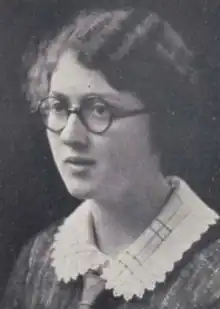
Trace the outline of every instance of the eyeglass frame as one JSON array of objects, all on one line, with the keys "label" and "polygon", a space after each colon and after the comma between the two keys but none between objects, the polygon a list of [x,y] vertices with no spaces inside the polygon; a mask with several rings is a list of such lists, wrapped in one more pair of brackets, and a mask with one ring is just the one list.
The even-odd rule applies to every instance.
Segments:
[{"label": "eyeglass frame", "polygon": [[[125,110],[122,108],[115,107],[102,98],[98,95],[91,95],[87,98],[100,98],[103,104],[108,108],[110,117],[108,122],[109,122],[105,129],[99,132],[97,132],[91,129],[88,125],[84,119],[82,115],[83,105],[84,107],[83,101],[80,105],[76,106],[71,106],[67,108],[66,107],[67,118],[66,123],[62,128],[57,130],[53,129],[46,124],[44,120],[43,122],[44,124],[47,129],[55,133],[61,133],[65,128],[68,122],[70,114],[76,114],[81,122],[88,131],[92,133],[97,135],[101,135],[103,134],[111,127],[112,123],[118,119],[122,119],[125,118],[139,115],[147,113],[149,113],[149,109],[146,108],[129,110]],[[39,110],[44,102],[50,98],[55,98],[53,99],[60,100],[56,96],[50,95],[40,100],[36,111],[43,117],[43,113]],[[117,115],[116,113],[116,109],[118,113]]]}]

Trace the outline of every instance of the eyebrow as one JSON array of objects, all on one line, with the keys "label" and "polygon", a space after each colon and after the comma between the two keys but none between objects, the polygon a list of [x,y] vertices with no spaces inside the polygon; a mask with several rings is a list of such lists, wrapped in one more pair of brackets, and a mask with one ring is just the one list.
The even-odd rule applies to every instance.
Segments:
[{"label": "eyebrow", "polygon": [[64,100],[69,103],[70,103],[69,101],[69,97],[63,93],[55,91],[51,91],[51,93],[49,93],[49,97],[53,97]]},{"label": "eyebrow", "polygon": [[[78,103],[82,102],[84,99],[92,97],[99,97],[101,98],[114,107],[118,108],[117,107],[127,110],[126,105],[126,98],[123,98],[123,93],[121,93],[121,96],[107,92],[99,93],[94,92],[90,92],[85,94],[80,94],[79,97]],[[57,91],[50,91],[52,92],[48,95],[54,97],[55,97],[61,100],[64,100],[69,106],[73,105],[71,103],[71,97],[61,92]],[[135,97],[134,99],[134,104],[135,102]]]},{"label": "eyebrow", "polygon": [[[90,93],[83,94],[79,94],[78,99],[79,97],[79,102],[84,99],[92,97],[99,97],[105,99],[105,98],[113,101],[116,102],[120,103],[120,101],[119,97],[113,95],[109,93],[104,93],[88,92]],[[57,91],[51,91],[49,94],[49,96],[55,97],[59,99],[60,99],[67,101],[70,105],[70,101],[71,97],[61,92]]]}]

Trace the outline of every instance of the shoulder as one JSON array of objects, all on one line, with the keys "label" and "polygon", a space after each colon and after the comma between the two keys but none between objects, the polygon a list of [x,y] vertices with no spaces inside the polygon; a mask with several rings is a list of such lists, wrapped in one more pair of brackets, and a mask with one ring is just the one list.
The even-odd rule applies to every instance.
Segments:
[{"label": "shoulder", "polygon": [[45,229],[41,231],[36,235],[35,235],[31,241],[31,245],[29,259],[29,268],[31,268],[35,265],[41,265],[48,262],[48,267],[52,261],[52,253],[54,250],[54,244],[58,242],[59,235],[64,236],[61,242],[63,248],[64,243],[66,246],[70,245],[70,240],[73,238],[80,238],[81,234],[77,233],[78,229],[85,231],[86,225],[84,227],[83,223],[87,218],[88,209],[89,203],[84,202],[77,207],[71,214],[55,222]]},{"label": "shoulder", "polygon": [[[30,266],[38,262],[42,262],[44,256],[51,256],[52,251],[54,251],[54,243],[58,242],[59,238],[61,238],[61,246],[63,250],[64,243],[66,246],[71,245],[72,238],[80,238],[85,231],[87,227],[87,221],[89,209],[89,203],[84,202],[77,207],[70,215],[55,222],[45,229],[40,232],[33,238],[32,243],[32,247],[30,253]],[[83,232],[79,234],[79,230]]]},{"label": "shoulder", "polygon": [[33,264],[37,261],[39,256],[43,257],[50,247],[53,241],[54,235],[59,225],[63,220],[61,222],[61,220],[54,223],[47,228],[42,231],[41,231],[36,235],[29,239],[23,246],[21,250],[13,268],[13,271],[18,272],[22,272],[22,269],[25,269],[26,272],[30,269]]},{"label": "shoulder", "polygon": [[30,268],[36,263],[42,260],[47,254],[49,252],[54,240],[54,238],[60,226],[64,220],[64,218],[53,223],[48,227],[41,231],[30,240],[31,246],[30,250],[29,251],[29,266]]},{"label": "shoulder", "polygon": [[[7,285],[1,304],[1,308],[26,308],[25,303],[27,294],[29,298],[29,296],[33,294],[32,291],[36,285],[35,283],[37,280],[39,272],[39,267],[42,266],[38,264],[45,261],[46,253],[52,242],[53,236],[59,224],[57,221],[48,228],[29,240],[23,247],[16,261],[8,281]],[[30,305],[28,308],[32,308]]]},{"label": "shoulder", "polygon": [[220,265],[220,220],[218,220],[216,224],[210,227],[208,231],[202,235],[201,239],[196,243],[194,244],[189,252],[189,256],[191,253],[192,257],[192,258],[190,262],[193,266],[199,265],[203,260],[203,270],[204,270],[209,266],[209,262],[206,266],[204,263],[205,259],[208,262],[208,261],[212,264],[219,263],[219,267]]},{"label": "shoulder", "polygon": [[[202,237],[198,243],[194,244],[192,248],[186,253],[185,257],[185,263],[183,268],[182,266],[178,277],[173,286],[173,288],[179,290],[181,294],[184,299],[189,299],[198,306],[209,306],[217,300],[220,295],[220,230],[220,226],[219,222],[210,228]],[[178,289],[181,285],[181,291]]]}]

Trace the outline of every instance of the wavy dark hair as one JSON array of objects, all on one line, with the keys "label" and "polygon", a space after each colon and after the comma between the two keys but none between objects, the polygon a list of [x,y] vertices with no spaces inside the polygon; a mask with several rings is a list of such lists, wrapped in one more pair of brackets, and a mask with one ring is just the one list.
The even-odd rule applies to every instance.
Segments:
[{"label": "wavy dark hair", "polygon": [[43,40],[38,46],[37,55],[27,58],[27,53],[24,59],[28,66],[25,90],[32,109],[37,109],[40,100],[48,94],[51,77],[62,54],[68,50],[73,50],[76,54],[79,62],[89,69],[100,71],[106,78],[110,85],[120,91],[124,90],[132,93],[145,105],[150,109],[153,146],[155,150],[162,154],[162,159],[172,161],[172,158],[185,155],[191,158],[196,158],[198,151],[198,146],[196,142],[199,126],[199,112],[202,102],[200,76],[194,65],[195,61],[195,54],[187,46],[180,35],[173,29],[169,23],[161,19],[158,15],[143,8],[126,8],[111,10],[86,10],[82,11],[67,22],[50,37]]}]

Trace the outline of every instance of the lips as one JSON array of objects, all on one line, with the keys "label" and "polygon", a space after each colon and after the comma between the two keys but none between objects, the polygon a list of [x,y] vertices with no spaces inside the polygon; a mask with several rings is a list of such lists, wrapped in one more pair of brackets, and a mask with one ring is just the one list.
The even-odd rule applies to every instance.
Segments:
[{"label": "lips", "polygon": [[70,157],[66,159],[65,162],[70,163],[77,166],[91,166],[95,164],[95,161],[93,159],[80,157]]},{"label": "lips", "polygon": [[91,168],[95,165],[95,161],[93,159],[81,157],[68,157],[65,161],[69,169],[73,174],[81,177],[81,176],[85,177],[90,172]]}]

